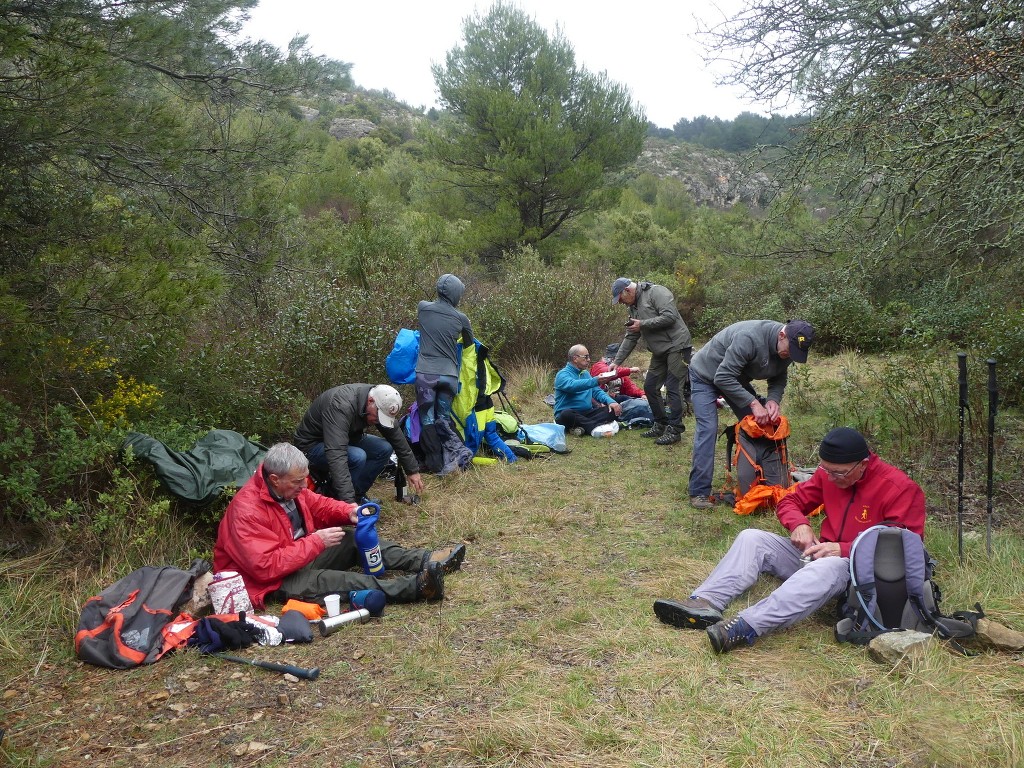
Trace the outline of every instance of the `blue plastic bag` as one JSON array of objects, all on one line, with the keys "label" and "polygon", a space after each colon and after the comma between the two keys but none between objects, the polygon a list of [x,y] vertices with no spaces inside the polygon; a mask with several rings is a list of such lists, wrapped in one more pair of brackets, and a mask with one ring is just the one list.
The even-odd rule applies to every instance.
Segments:
[{"label": "blue plastic bag", "polygon": [[548,446],[553,451],[557,453],[569,453],[565,433],[565,426],[553,423],[540,423],[538,424],[522,424],[521,429],[525,432],[526,443],[536,443]]}]

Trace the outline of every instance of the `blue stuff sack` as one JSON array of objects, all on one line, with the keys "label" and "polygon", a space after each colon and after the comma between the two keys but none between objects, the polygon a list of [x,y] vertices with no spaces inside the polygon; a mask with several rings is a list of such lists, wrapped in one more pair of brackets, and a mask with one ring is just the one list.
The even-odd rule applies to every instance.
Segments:
[{"label": "blue stuff sack", "polygon": [[387,376],[392,383],[398,385],[410,384],[414,383],[416,374],[416,366],[419,352],[420,332],[403,328],[398,332],[393,348],[386,357],[385,364]]}]

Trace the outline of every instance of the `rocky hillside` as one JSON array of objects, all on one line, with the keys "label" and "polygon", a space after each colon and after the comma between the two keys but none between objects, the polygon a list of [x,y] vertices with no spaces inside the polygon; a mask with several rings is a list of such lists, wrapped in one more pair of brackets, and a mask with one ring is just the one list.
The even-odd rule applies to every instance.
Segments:
[{"label": "rocky hillside", "polygon": [[636,164],[637,170],[658,176],[678,178],[685,184],[698,204],[728,209],[739,202],[757,210],[765,207],[775,192],[775,187],[769,175],[752,167],[744,157],[691,144],[673,142],[649,137]]},{"label": "rocky hillside", "polygon": [[[698,205],[726,208],[742,203],[753,209],[763,209],[776,191],[768,173],[752,168],[743,156],[648,136],[643,150],[635,165],[635,172],[680,179],[690,191]],[[323,120],[327,131],[337,139],[356,139],[373,135],[378,129],[385,129],[395,134],[412,138],[418,127],[430,120],[426,115],[375,91],[356,90],[352,92],[338,93],[333,99],[331,114],[322,114],[319,110],[306,106],[296,108],[299,114],[305,120]]]}]

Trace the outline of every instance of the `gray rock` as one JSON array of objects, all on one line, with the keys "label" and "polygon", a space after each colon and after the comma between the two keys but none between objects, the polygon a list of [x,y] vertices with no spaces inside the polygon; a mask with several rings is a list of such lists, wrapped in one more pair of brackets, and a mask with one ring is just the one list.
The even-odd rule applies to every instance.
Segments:
[{"label": "gray rock", "polygon": [[305,121],[312,121],[319,117],[320,113],[317,109],[308,106],[298,105],[297,110]]},{"label": "gray rock", "polygon": [[974,639],[977,645],[987,648],[992,648],[997,650],[1014,652],[1024,650],[1024,633],[1018,632],[987,618],[981,618],[978,622],[976,635]]},{"label": "gray rock", "polygon": [[361,118],[335,118],[331,123],[329,130],[330,135],[337,139],[356,138],[361,138],[366,136],[376,130],[377,126],[371,121]]},{"label": "gray rock", "polygon": [[893,666],[899,663],[908,656],[915,658],[924,654],[932,640],[932,635],[914,631],[886,632],[872,639],[868,647],[869,655],[875,661]]},{"label": "gray rock", "polygon": [[662,178],[673,177],[682,181],[698,204],[727,209],[741,202],[754,209],[764,209],[778,189],[767,174],[750,168],[742,157],[684,144],[680,145],[648,140],[636,163],[637,169]]}]

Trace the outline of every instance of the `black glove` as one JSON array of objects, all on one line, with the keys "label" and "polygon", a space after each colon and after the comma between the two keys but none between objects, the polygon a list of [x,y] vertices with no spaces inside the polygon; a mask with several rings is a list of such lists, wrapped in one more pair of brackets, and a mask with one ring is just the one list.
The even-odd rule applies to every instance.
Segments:
[{"label": "black glove", "polygon": [[234,650],[248,647],[259,640],[261,634],[259,629],[249,624],[243,619],[227,622],[211,617],[203,618],[197,625],[194,634],[189,640],[189,646],[198,646],[203,653],[213,653],[225,650]]},{"label": "black glove", "polygon": [[313,637],[310,622],[301,612],[294,610],[288,610],[283,613],[278,625],[278,629],[283,636],[285,641],[300,643],[305,643],[312,642]]}]

